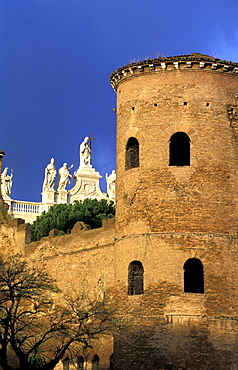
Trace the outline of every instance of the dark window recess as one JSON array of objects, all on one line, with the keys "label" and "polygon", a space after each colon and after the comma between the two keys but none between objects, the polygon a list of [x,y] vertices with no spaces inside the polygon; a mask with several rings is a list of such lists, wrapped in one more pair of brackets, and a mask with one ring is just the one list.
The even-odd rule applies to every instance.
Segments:
[{"label": "dark window recess", "polygon": [[84,369],[84,357],[80,356],[79,355],[77,362],[78,366],[78,370]]},{"label": "dark window recess", "polygon": [[92,370],[99,370],[99,363],[100,359],[98,355],[96,353],[93,357],[92,362]]},{"label": "dark window recess", "polygon": [[189,166],[190,164],[190,141],[189,137],[186,133],[182,132],[178,132],[174,134],[173,134],[170,139],[170,143],[169,150],[170,150],[169,163],[170,166]]},{"label": "dark window recess", "polygon": [[171,363],[170,364],[166,364],[165,367],[166,370],[172,370],[173,366]]},{"label": "dark window recess", "polygon": [[196,258],[190,258],[185,262],[184,267],[184,292],[191,293],[204,293],[204,277],[203,266],[200,260]]},{"label": "dark window recess", "polygon": [[128,270],[128,295],[136,295],[143,294],[144,291],[143,286],[143,275],[144,271],[142,263],[139,261],[134,261],[130,263]]},{"label": "dark window recess", "polygon": [[110,363],[109,370],[113,370],[114,366],[113,368],[113,360],[114,354],[111,354],[110,359]]},{"label": "dark window recess", "polygon": [[133,137],[130,137],[127,143],[126,149],[125,168],[127,170],[132,168],[139,167],[139,144],[137,139]]}]

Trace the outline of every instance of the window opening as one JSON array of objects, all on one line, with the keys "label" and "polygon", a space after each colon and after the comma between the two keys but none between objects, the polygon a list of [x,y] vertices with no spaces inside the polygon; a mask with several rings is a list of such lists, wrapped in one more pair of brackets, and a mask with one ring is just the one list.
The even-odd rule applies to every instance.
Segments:
[{"label": "window opening", "polygon": [[178,132],[174,134],[173,134],[170,139],[169,152],[170,156],[169,157],[169,165],[172,166],[189,166],[190,164],[190,141],[189,137],[186,133],[182,132]]},{"label": "window opening", "polygon": [[144,271],[142,263],[139,261],[134,261],[129,264],[128,273],[128,295],[136,295],[143,294],[144,290],[143,285],[143,275]]},{"label": "window opening", "polygon": [[109,370],[113,370],[113,360],[114,354],[111,354],[110,359],[110,361]]},{"label": "window opening", "polygon": [[196,258],[190,258],[185,262],[184,267],[184,292],[191,293],[204,293],[204,277],[203,266],[200,260]]},{"label": "window opening", "polygon": [[99,370],[99,363],[100,359],[98,355],[96,353],[93,357],[92,362],[92,370]]},{"label": "window opening", "polygon": [[137,167],[139,167],[139,144],[137,139],[133,137],[130,137],[127,143],[126,150],[126,157],[125,166],[126,170]]},{"label": "window opening", "polygon": [[78,366],[78,370],[83,370],[84,368],[84,357],[80,356],[79,355],[77,362]]}]

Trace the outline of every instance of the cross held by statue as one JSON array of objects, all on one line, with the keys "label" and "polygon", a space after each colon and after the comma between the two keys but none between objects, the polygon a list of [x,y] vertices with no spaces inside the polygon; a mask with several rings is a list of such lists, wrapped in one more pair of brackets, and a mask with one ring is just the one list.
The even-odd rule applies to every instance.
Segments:
[{"label": "cross held by statue", "polygon": [[91,148],[92,150],[92,140],[97,140],[97,139],[92,137],[92,132],[90,132],[89,139],[90,150]]}]

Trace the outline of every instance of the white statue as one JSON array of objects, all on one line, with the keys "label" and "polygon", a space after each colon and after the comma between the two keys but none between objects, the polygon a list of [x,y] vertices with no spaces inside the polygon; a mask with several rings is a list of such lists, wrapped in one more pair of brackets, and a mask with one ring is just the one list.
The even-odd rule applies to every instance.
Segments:
[{"label": "white statue", "polygon": [[85,137],[84,141],[80,144],[80,167],[90,166],[91,162],[91,154],[90,141],[88,137]]},{"label": "white statue", "polygon": [[116,186],[116,174],[115,170],[112,170],[112,173],[108,176],[107,172],[106,174],[107,190],[108,197],[111,198],[115,198]]},{"label": "white statue", "polygon": [[8,171],[8,167],[6,167],[2,173],[1,176],[1,190],[3,197],[5,196],[9,197],[11,193],[12,184],[13,178],[13,176],[12,172],[9,176],[7,173]]},{"label": "white statue", "polygon": [[72,175],[69,172],[69,171],[73,166],[72,164],[68,169],[67,167],[67,163],[64,163],[62,167],[58,170],[58,177],[59,175],[57,190],[65,190],[67,185],[70,184],[70,176],[72,179]]},{"label": "white statue", "polygon": [[56,174],[56,170],[54,164],[54,157],[53,159],[52,157],[50,162],[45,169],[45,176],[43,184],[43,192],[47,190],[55,188],[54,187]]}]

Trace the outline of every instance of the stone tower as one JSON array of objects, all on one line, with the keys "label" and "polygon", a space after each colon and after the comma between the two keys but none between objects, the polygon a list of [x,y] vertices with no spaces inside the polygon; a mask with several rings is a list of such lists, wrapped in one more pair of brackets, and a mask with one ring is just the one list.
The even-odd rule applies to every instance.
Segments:
[{"label": "stone tower", "polygon": [[111,76],[111,83],[117,94],[117,200],[115,258],[115,286],[123,306],[121,313],[126,323],[115,339],[114,367],[118,370],[191,369],[238,370],[237,334],[238,300],[237,236],[238,224],[238,64],[199,54],[191,54],[143,61],[117,69]]}]

